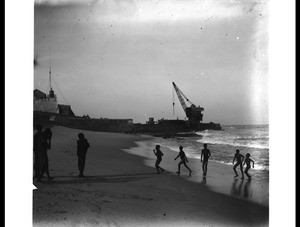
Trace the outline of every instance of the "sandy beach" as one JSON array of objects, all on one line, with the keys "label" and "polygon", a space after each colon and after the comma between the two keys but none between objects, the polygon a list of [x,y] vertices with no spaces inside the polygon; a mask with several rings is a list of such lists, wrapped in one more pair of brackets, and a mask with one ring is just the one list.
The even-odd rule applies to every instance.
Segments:
[{"label": "sandy beach", "polygon": [[[174,162],[175,152],[162,148],[164,154],[161,166],[167,170],[162,174],[157,174],[154,165],[155,158],[152,151],[153,142],[152,138],[147,136],[85,131],[56,126],[52,128],[53,135],[52,140],[52,148],[48,151],[50,174],[55,178],[51,183],[44,179],[42,183],[34,181],[34,185],[38,188],[33,191],[33,226],[268,226],[269,216],[268,198],[266,198],[266,183],[258,181],[251,181],[251,186],[245,181],[238,180],[234,181],[231,167],[215,163],[210,163],[206,180],[202,176],[199,160],[190,159],[188,164],[194,172],[189,179],[188,172],[182,167],[181,177],[176,174],[178,160]],[[87,155],[85,171],[86,178],[78,178],[76,147],[77,136],[78,132],[83,132],[91,145]]]},{"label": "sandy beach", "polygon": [[[246,176],[241,180],[241,173],[239,167],[237,170],[239,177],[234,178],[233,165],[221,164],[210,160],[208,166],[208,175],[203,178],[202,165],[200,159],[188,158],[189,162],[188,165],[192,170],[193,172],[191,176],[188,175],[188,171],[183,165],[181,168],[182,173],[180,177],[190,181],[200,183],[212,190],[226,195],[230,195],[238,198],[257,203],[265,206],[269,206],[269,179],[261,177],[257,170],[250,169],[250,175],[252,175],[252,179],[250,182]],[[129,153],[139,155],[146,158],[143,162],[148,166],[153,167],[156,160],[152,151],[155,146],[157,141],[153,139],[154,140],[140,141],[135,142],[137,146],[124,150]],[[165,146],[160,148],[163,150],[164,156],[161,165],[164,169],[171,173],[176,174],[178,161],[174,161],[174,158],[179,154]],[[213,156],[214,155],[213,150],[211,150]],[[178,142],[178,146],[180,146],[180,142]],[[199,153],[202,151],[199,148]]]}]

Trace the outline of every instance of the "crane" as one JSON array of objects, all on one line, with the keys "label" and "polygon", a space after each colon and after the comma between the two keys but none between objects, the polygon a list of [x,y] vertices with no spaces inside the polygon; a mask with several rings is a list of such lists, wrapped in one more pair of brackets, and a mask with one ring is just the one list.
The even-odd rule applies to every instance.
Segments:
[{"label": "crane", "polygon": [[[172,82],[174,89],[176,93],[188,120],[190,124],[195,125],[193,124],[197,124],[201,122],[203,118],[203,114],[200,112],[204,111],[204,108],[199,106],[198,107],[189,100],[184,94],[177,86],[174,82]],[[190,107],[187,106],[184,100],[185,99],[190,105]],[[174,107],[175,103],[173,99],[173,114],[174,112]]]}]

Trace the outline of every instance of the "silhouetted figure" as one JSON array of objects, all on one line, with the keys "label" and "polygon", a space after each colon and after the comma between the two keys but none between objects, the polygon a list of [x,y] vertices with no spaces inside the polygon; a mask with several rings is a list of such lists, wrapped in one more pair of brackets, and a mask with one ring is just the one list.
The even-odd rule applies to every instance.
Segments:
[{"label": "silhouetted figure", "polygon": [[179,148],[180,151],[178,155],[174,160],[176,160],[179,156],[181,160],[178,165],[178,171],[176,172],[179,176],[180,172],[180,168],[182,164],[189,170],[189,175],[191,175],[191,171],[192,172],[190,168],[186,165],[186,162],[188,162],[188,160],[183,150],[183,148],[181,145]]},{"label": "silhouetted figure", "polygon": [[245,171],[244,171],[250,181],[251,179],[251,177],[248,173],[248,171],[251,167],[251,161],[253,164],[252,168],[253,167],[254,169],[254,162],[251,158],[250,160],[250,154],[248,153],[247,152],[245,160],[243,165],[247,164],[246,165],[246,167]]},{"label": "silhouetted figure", "polygon": [[[234,155],[233,164],[234,165],[233,169],[236,175],[234,176],[237,177],[238,175],[236,171],[236,169],[239,165],[240,167],[241,172],[242,174],[242,178],[240,179],[244,179],[243,168],[242,161],[243,163],[244,156],[239,153],[239,150],[236,150],[236,154]],[[235,160],[237,161],[236,164],[234,164]]]},{"label": "silhouetted figure", "polygon": [[39,124],[35,126],[37,131],[34,136],[33,146],[34,156],[34,171],[35,173],[34,178],[39,178],[40,172],[39,157],[39,153],[41,153],[42,147],[42,125]]},{"label": "silhouetted figure", "polygon": [[159,165],[162,160],[163,153],[162,153],[160,149],[160,145],[156,145],[155,149],[153,151],[157,158],[155,165],[156,168],[159,175],[161,171],[163,174],[164,170],[164,169],[159,166]]},{"label": "silhouetted figure", "polygon": [[86,155],[87,151],[90,146],[90,145],[87,140],[85,138],[83,133],[79,133],[78,136],[79,140],[77,140],[77,150],[78,164],[78,168],[80,172],[79,175],[79,177],[84,177],[83,173],[85,165]]},{"label": "silhouetted figure", "polygon": [[211,154],[209,150],[208,148],[207,150],[207,144],[204,144],[204,149],[202,149],[201,155],[201,159],[203,172],[203,176],[206,176],[207,172],[208,159],[210,158]]},{"label": "silhouetted figure", "polygon": [[40,173],[39,171],[38,181],[41,181],[41,178],[46,171],[47,177],[49,181],[53,179],[53,177],[50,177],[49,170],[49,162],[48,157],[47,150],[51,148],[51,143],[52,133],[50,128],[46,128],[42,133],[41,140],[41,149],[39,155]]}]

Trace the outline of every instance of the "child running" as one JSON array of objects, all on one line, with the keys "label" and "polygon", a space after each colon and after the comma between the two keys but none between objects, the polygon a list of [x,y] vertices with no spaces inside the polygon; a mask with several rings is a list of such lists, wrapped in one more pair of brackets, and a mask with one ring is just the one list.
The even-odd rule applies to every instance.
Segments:
[{"label": "child running", "polygon": [[[234,176],[237,177],[238,177],[238,175],[236,171],[236,169],[239,165],[240,167],[241,172],[242,174],[242,178],[240,179],[244,179],[243,171],[243,167],[242,162],[243,162],[244,156],[239,153],[239,150],[236,150],[236,154],[234,155],[233,164],[234,165],[233,169],[236,175]],[[237,160],[236,164],[234,164],[235,160]]]},{"label": "child running", "polygon": [[254,162],[251,158],[250,160],[250,154],[248,153],[247,152],[246,157],[244,161],[244,165],[243,163],[244,166],[246,163],[246,168],[244,172],[247,176],[249,181],[250,179],[251,181],[251,177],[248,173],[248,171],[251,167],[251,162],[253,163],[252,167],[254,168]]},{"label": "child running", "polygon": [[203,172],[203,176],[206,176],[207,172],[208,159],[210,158],[211,154],[209,149],[207,149],[207,144],[204,144],[204,149],[202,149],[201,155],[201,159]]},{"label": "child running", "polygon": [[180,174],[180,169],[182,163],[189,171],[189,175],[191,176],[191,172],[192,172],[190,168],[186,165],[186,162],[188,162],[188,160],[186,156],[182,146],[180,146],[179,149],[180,151],[178,155],[174,160],[176,160],[179,156],[181,160],[178,165],[178,171],[176,172],[179,176]]},{"label": "child running", "polygon": [[159,165],[162,160],[163,153],[162,153],[160,149],[160,145],[156,145],[155,149],[153,149],[153,151],[157,158],[155,165],[156,169],[157,169],[157,173],[159,174],[164,172],[164,169],[159,166]]}]

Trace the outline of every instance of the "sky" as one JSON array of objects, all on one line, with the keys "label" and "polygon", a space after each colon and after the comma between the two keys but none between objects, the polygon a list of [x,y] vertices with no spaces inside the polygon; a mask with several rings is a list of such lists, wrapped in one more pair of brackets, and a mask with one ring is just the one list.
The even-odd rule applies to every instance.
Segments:
[{"label": "sky", "polygon": [[49,89],[49,68],[51,55],[52,86],[61,104],[69,104],[77,117],[86,114],[94,118],[131,118],[136,123],[145,123],[151,116],[155,119],[185,119],[185,114],[175,93],[175,114],[173,114],[173,81],[196,106],[204,107],[203,122],[214,122],[222,125],[241,124],[269,124],[268,93],[268,1],[246,1],[230,0],[210,1],[206,0],[178,1],[165,0],[161,1],[135,1],[121,0],[103,1],[36,0],[34,7],[34,55],[37,63],[34,69],[34,87],[48,93]]}]

